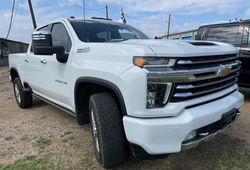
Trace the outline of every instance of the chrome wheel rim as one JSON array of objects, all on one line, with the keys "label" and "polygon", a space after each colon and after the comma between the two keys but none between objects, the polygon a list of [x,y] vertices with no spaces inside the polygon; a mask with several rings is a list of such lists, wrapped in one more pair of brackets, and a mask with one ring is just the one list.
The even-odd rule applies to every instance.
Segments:
[{"label": "chrome wheel rim", "polygon": [[21,103],[21,99],[20,92],[16,84],[14,85],[15,95],[16,99],[19,104]]},{"label": "chrome wheel rim", "polygon": [[94,139],[95,144],[97,152],[99,152],[99,142],[98,138],[97,129],[96,122],[94,116],[94,111],[95,110],[91,109],[91,116],[92,128],[92,132]]}]

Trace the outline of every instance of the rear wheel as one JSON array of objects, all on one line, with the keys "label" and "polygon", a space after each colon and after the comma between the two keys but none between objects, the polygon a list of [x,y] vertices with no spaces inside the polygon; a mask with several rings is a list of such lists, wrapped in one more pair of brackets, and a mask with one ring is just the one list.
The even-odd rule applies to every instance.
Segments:
[{"label": "rear wheel", "polygon": [[32,104],[32,96],[31,92],[25,92],[23,89],[23,88],[20,78],[15,78],[13,82],[14,95],[17,103],[19,107],[24,108],[30,107]]},{"label": "rear wheel", "polygon": [[109,167],[120,163],[124,161],[125,157],[125,137],[123,129],[122,121],[117,104],[112,94],[108,93],[101,93],[99,94],[95,94],[91,96],[89,104],[89,109],[91,125],[92,134],[95,148],[95,152],[97,161],[104,167]]}]

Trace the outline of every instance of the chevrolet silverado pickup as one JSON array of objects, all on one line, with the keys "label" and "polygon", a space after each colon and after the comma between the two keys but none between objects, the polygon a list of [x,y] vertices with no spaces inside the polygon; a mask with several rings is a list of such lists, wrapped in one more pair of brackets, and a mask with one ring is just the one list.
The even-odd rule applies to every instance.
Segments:
[{"label": "chevrolet silverado pickup", "polygon": [[97,161],[104,167],[112,166],[123,162],[129,150],[138,159],[158,158],[196,146],[221,132],[239,116],[244,97],[238,90],[237,81],[241,64],[237,49],[231,45],[217,42],[191,41],[159,40],[151,39],[143,33],[130,25],[98,19],[91,19],[85,20],[64,18],[56,20],[36,29],[32,35],[32,40],[26,54],[13,54],[9,56],[10,78],[13,84],[14,93],[17,104],[22,108],[31,107],[33,97],[43,100],[61,109],[75,117],[81,125],[90,123],[95,151]]}]

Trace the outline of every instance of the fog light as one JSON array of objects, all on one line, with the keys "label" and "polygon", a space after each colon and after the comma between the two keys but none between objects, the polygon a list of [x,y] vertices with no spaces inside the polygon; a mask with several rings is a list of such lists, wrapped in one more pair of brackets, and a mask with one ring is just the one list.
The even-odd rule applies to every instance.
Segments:
[{"label": "fog light", "polygon": [[195,138],[196,138],[197,134],[197,132],[198,131],[194,130],[192,131],[188,134],[184,140],[184,142],[192,140]]}]

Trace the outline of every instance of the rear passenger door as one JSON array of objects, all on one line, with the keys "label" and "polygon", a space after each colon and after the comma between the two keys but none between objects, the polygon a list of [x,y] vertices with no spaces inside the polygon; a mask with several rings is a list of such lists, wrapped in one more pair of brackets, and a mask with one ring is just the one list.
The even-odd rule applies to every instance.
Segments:
[{"label": "rear passenger door", "polygon": [[69,79],[70,81],[70,64],[72,44],[71,38],[69,33],[67,30],[66,26],[62,23],[54,23],[51,30],[52,36],[52,42],[53,46],[63,46],[65,49],[65,53],[69,54],[68,60],[66,63],[62,63],[58,62],[56,58],[56,53],[52,56],[44,56],[40,59],[45,62],[42,65],[42,75],[41,73],[42,80],[43,92],[46,97],[47,98],[51,101],[64,107],[70,110],[72,110],[73,106],[70,102],[70,89],[71,85]]}]

